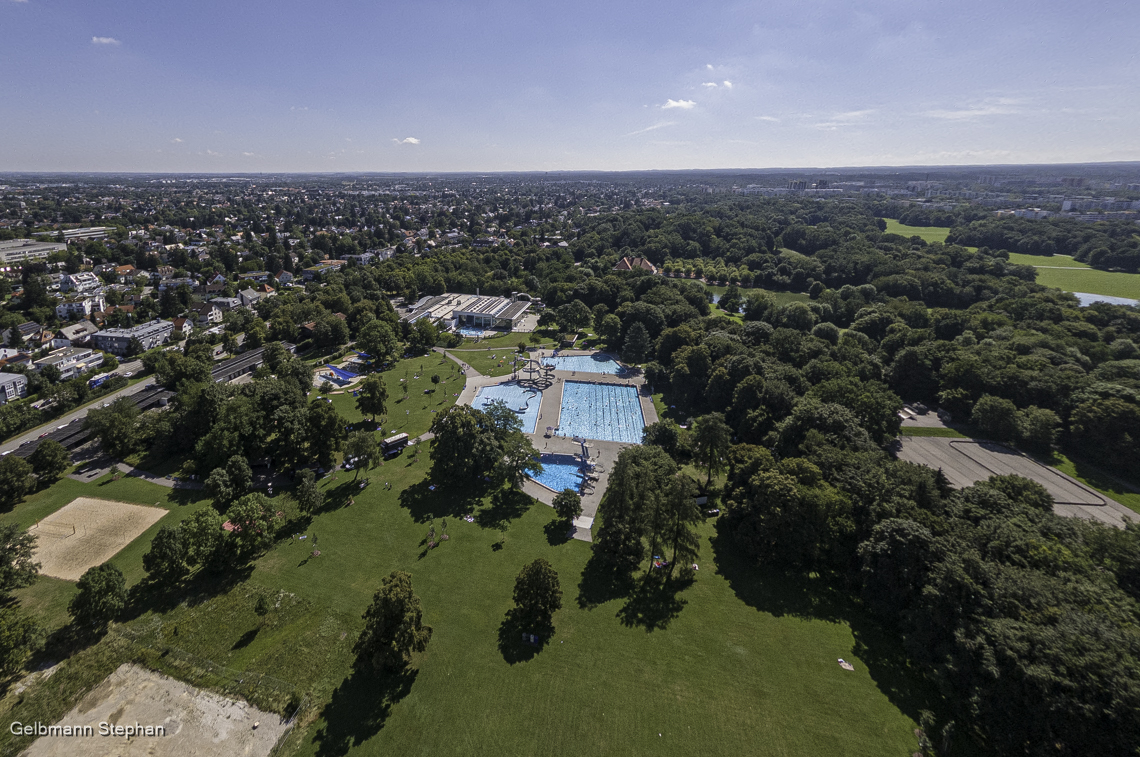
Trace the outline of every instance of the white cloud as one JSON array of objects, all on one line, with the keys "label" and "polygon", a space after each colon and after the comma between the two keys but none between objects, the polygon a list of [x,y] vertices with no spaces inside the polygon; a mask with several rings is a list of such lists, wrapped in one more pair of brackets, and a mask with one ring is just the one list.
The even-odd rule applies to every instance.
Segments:
[{"label": "white cloud", "polygon": [[176,137],[171,140],[172,143],[176,144],[183,143],[184,139],[183,141],[181,138]]},{"label": "white cloud", "polygon": [[706,64],[706,69],[711,71],[712,70],[714,69],[714,66],[711,64]]},{"label": "white cloud", "polygon": [[642,134],[662,128],[674,125],[676,122],[670,121],[657,123],[642,129],[631,132],[623,136],[632,136]]},{"label": "white cloud", "polygon": [[723,86],[728,89],[731,89],[733,86],[732,82],[728,80],[724,80],[726,81],[723,81]]},{"label": "white cloud", "polygon": [[696,105],[695,101],[687,100],[676,100],[668,99],[662,107],[664,109],[672,109],[677,108],[685,110],[693,109]]},{"label": "white cloud", "polygon": [[867,117],[877,112],[874,108],[865,110],[849,111],[835,114],[825,121],[813,124],[815,128],[830,130],[845,127],[865,124]]},{"label": "white cloud", "polygon": [[700,85],[707,88],[714,89],[718,87],[718,85],[714,82],[705,82]]},{"label": "white cloud", "polygon": [[756,116],[755,119],[757,120],[774,123],[779,122],[780,119],[770,116]]},{"label": "white cloud", "polygon": [[92,36],[92,44],[99,45],[106,45],[117,46],[121,44],[120,41],[112,37],[108,37]]},{"label": "white cloud", "polygon": [[420,139],[413,137],[408,137],[402,140],[394,138],[393,141],[398,144],[403,144],[416,145],[420,144]]},{"label": "white cloud", "polygon": [[243,151],[242,154],[243,156],[250,157],[254,156],[254,152],[247,152]]},{"label": "white cloud", "polygon": [[937,109],[925,111],[923,115],[932,118],[948,120],[968,120],[998,115],[1013,115],[1022,112],[1019,106],[1022,101],[1010,98],[990,98],[961,109]]},{"label": "white cloud", "polygon": [[27,0],[12,0],[13,2],[20,3],[26,3],[29,1]]},{"label": "white cloud", "polygon": [[214,151],[207,148],[206,153],[206,154],[210,156],[220,156],[220,153]]}]

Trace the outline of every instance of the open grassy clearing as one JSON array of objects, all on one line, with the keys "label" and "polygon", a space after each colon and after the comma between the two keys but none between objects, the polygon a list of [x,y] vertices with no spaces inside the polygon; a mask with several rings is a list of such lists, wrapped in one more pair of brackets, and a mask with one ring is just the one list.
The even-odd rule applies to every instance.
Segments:
[{"label": "open grassy clearing", "polygon": [[1062,269],[1050,268],[1037,268],[1037,282],[1044,285],[1054,287],[1070,292],[1080,292],[1127,298],[1140,300],[1140,274],[1112,272],[1089,268],[1073,268],[1067,267]]},{"label": "open grassy clearing", "polygon": [[[741,288],[740,291],[742,296],[746,297],[749,293],[757,291],[766,293],[775,301],[777,305],[784,305],[793,302],[807,302],[811,298],[805,293],[769,290],[758,288]],[[724,295],[728,287],[722,286],[705,284],[706,288],[711,294]]]},{"label": "open grassy clearing", "polygon": [[904,225],[893,219],[885,219],[887,227],[885,233],[897,234],[907,237],[918,236],[928,243],[939,242],[945,242],[950,231],[950,227],[917,227]]},{"label": "open grassy clearing", "polygon": [[[513,370],[511,362],[519,357],[517,343],[512,345],[506,344],[499,347],[485,347],[481,344],[479,349],[449,351],[449,353],[466,363],[480,373],[487,376],[502,376],[509,375]],[[455,365],[454,361],[448,360],[450,364]]]},{"label": "open grassy clearing", "polygon": [[1028,265],[1036,267],[1057,268],[1067,268],[1090,269],[1088,265],[1076,260],[1070,256],[1062,255],[1044,256],[1019,253],[1009,253],[1009,262],[1024,265]]},{"label": "open grassy clearing", "polygon": [[[388,417],[384,425],[385,433],[407,433],[414,438],[428,430],[435,415],[451,406],[457,400],[454,395],[462,391],[465,378],[460,375],[456,363],[437,353],[432,353],[425,356],[401,360],[391,369],[380,374],[388,393]],[[353,387],[349,387],[338,394],[326,395],[316,390],[310,395],[313,402],[330,400],[340,415],[352,425],[366,419],[356,407],[356,399],[352,394]],[[438,374],[442,380],[438,385],[431,383],[432,374]],[[404,391],[405,379],[408,392],[405,399]],[[432,394],[425,394],[425,390],[433,390]]]}]

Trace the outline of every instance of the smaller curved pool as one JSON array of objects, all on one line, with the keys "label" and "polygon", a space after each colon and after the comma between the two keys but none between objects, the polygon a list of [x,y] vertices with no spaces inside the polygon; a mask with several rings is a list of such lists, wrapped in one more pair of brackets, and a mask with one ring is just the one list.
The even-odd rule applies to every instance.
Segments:
[{"label": "smaller curved pool", "polygon": [[527,472],[530,478],[545,487],[555,492],[560,492],[568,488],[578,493],[585,478],[582,472],[580,462],[573,455],[543,454],[539,458],[543,468],[542,473]]},{"label": "smaller curved pool", "polygon": [[522,431],[526,433],[535,433],[540,405],[543,392],[520,386],[514,381],[501,384],[479,388],[477,395],[472,402],[472,407],[481,410],[485,409],[488,403],[495,401],[501,401],[518,414],[522,423]]}]

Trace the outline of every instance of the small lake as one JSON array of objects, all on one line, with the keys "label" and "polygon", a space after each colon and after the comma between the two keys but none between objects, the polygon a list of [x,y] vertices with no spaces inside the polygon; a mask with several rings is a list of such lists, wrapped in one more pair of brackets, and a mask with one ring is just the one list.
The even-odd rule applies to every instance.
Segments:
[{"label": "small lake", "polygon": [[1133,299],[1081,292],[1072,292],[1078,299],[1081,306],[1087,306],[1100,302],[1111,304],[1136,306],[1140,305],[1140,301]]}]

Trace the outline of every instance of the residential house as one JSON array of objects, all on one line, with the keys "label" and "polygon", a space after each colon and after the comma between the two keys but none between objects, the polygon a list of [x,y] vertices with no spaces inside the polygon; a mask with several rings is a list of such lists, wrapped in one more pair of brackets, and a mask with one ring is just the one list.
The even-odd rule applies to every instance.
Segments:
[{"label": "residential house", "polygon": [[61,292],[74,292],[78,294],[91,294],[102,290],[103,283],[96,274],[89,272],[81,272],[73,274],[66,273],[61,276],[59,288]]},{"label": "residential house", "polygon": [[104,355],[100,351],[85,347],[67,347],[51,352],[47,357],[34,361],[35,370],[42,371],[45,366],[53,366],[58,369],[62,380],[67,380],[98,367],[103,363]]},{"label": "residential house", "polygon": [[612,270],[617,271],[627,271],[640,270],[655,274],[657,273],[657,269],[651,262],[644,258],[638,257],[627,257],[622,258],[614,267]]},{"label": "residential house", "polygon": [[27,378],[23,374],[4,372],[0,372],[0,404],[5,404],[16,399],[22,398],[27,396]]},{"label": "residential house", "polygon": [[57,335],[70,341],[71,346],[82,346],[87,344],[91,335],[95,333],[99,330],[90,320],[82,320],[74,324],[60,328]]},{"label": "residential house", "polygon": [[267,281],[270,275],[268,271],[252,271],[238,274],[239,281],[244,283],[251,282],[263,282]]},{"label": "residential house", "polygon": [[207,328],[222,321],[223,313],[220,307],[212,301],[205,303],[197,303],[190,306],[189,311],[199,327],[203,328]]},{"label": "residential house", "polygon": [[30,354],[21,350],[9,348],[0,348],[0,370],[6,366],[22,366],[26,368],[31,368],[32,364],[32,358]]},{"label": "residential house", "polygon": [[294,278],[293,274],[282,269],[275,274],[275,278],[279,284],[291,284]]},{"label": "residential house", "polygon": [[173,322],[158,319],[126,329],[108,329],[98,332],[91,337],[92,344],[99,349],[118,355],[126,355],[130,350],[131,341],[137,340],[141,346],[141,351],[149,350],[168,342],[173,330]]},{"label": "residential house", "polygon": [[133,283],[135,276],[138,275],[139,271],[135,266],[129,264],[125,265],[114,267],[114,272],[117,277],[119,282],[123,284]]},{"label": "residential house", "polygon": [[193,330],[194,325],[192,319],[185,317],[178,317],[173,320],[173,327],[172,336],[178,338],[185,338],[190,336]]},{"label": "residential house", "polygon": [[[23,344],[36,349],[42,340],[43,328],[40,324],[30,321],[17,325],[17,327]],[[0,341],[4,345],[10,345],[12,341],[12,336],[11,329],[7,329],[0,333]]]},{"label": "residential house", "polygon": [[93,313],[103,311],[106,307],[105,299],[101,293],[92,296],[78,297],[70,297],[64,300],[56,306],[56,316],[63,321],[68,321],[80,318],[89,318]]},{"label": "residential house", "polygon": [[242,306],[241,300],[236,297],[215,297],[208,301],[214,304],[225,312],[235,309]]},{"label": "residential house", "polygon": [[248,288],[238,293],[239,299],[243,307],[253,307],[258,302],[268,297],[275,295],[275,291],[263,284],[261,288],[268,289],[268,292],[260,291]]}]

